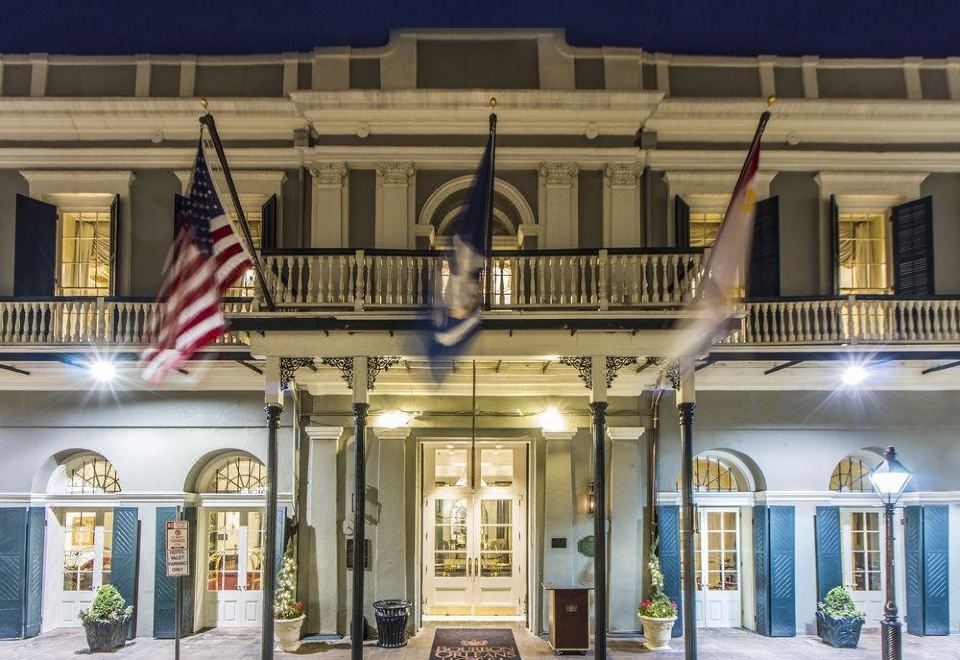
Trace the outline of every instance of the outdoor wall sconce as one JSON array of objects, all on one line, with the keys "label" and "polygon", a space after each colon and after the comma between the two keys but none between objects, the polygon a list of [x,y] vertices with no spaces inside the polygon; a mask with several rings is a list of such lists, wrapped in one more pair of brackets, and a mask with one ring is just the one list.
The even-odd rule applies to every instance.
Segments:
[{"label": "outdoor wall sconce", "polygon": [[596,484],[593,480],[587,482],[587,514],[593,516],[596,512]]}]

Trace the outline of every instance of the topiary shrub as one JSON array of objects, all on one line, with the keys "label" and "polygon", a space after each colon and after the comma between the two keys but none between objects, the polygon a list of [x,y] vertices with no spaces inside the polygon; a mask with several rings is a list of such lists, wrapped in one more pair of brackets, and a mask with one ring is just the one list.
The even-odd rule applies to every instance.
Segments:
[{"label": "topiary shrub", "polygon": [[857,608],[849,592],[842,586],[837,586],[830,590],[823,601],[818,603],[817,609],[826,616],[838,619],[851,619],[861,622],[865,622],[865,612]]},{"label": "topiary shrub", "polygon": [[132,616],[133,606],[127,606],[125,600],[114,585],[106,584],[97,588],[94,599],[89,609],[80,611],[79,618],[85,624],[98,621],[117,620]]}]

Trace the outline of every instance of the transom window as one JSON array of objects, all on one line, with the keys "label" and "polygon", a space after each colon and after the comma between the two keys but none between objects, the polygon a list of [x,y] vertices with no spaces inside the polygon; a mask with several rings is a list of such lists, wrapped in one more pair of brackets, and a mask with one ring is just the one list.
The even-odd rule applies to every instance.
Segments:
[{"label": "transom window", "polygon": [[841,294],[884,294],[889,292],[890,283],[888,263],[887,217],[885,213],[873,212],[841,212],[838,216],[839,289]]},{"label": "transom window", "polygon": [[90,456],[71,463],[66,468],[66,492],[72,494],[93,494],[116,493],[121,491],[116,470],[110,461],[98,456]]},{"label": "transom window", "polygon": [[836,492],[871,492],[873,489],[868,477],[872,467],[865,462],[862,457],[850,456],[841,460],[835,467],[830,479],[830,490]]},{"label": "transom window", "polygon": [[708,248],[713,246],[716,240],[723,218],[723,210],[699,210],[691,209],[689,216],[690,247],[701,248]]},{"label": "transom window", "polygon": [[[693,487],[695,491],[704,492],[737,492],[741,490],[737,469],[721,458],[711,456],[701,457],[694,458],[693,473]],[[678,479],[676,488],[680,489],[680,480]]]},{"label": "transom window", "polygon": [[219,465],[215,471],[207,487],[207,492],[218,493],[236,493],[240,494],[257,493],[263,493],[266,487],[266,475],[264,465],[257,459],[246,456],[236,456],[228,459]]},{"label": "transom window", "polygon": [[84,210],[62,210],[60,218],[59,273],[58,294],[66,296],[109,296],[111,292],[111,213],[109,207],[100,209]]}]

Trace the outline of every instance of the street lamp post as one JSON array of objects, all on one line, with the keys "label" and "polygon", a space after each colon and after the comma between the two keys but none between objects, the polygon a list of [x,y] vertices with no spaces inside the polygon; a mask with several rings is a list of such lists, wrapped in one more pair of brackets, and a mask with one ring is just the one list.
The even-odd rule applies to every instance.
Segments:
[{"label": "street lamp post", "polygon": [[869,477],[874,489],[881,499],[884,507],[886,534],[886,557],[885,576],[886,582],[884,612],[881,628],[882,660],[901,660],[902,655],[901,638],[901,623],[898,618],[898,610],[895,602],[894,563],[894,509],[896,504],[913,475],[897,459],[894,447],[890,446],[884,454],[884,461],[869,473]]}]

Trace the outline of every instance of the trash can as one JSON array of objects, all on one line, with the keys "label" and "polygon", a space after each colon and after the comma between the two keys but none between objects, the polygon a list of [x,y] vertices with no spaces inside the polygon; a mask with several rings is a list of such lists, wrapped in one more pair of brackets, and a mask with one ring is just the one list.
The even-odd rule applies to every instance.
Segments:
[{"label": "trash can", "polygon": [[412,605],[412,601],[399,599],[377,601],[373,603],[377,623],[378,635],[378,646],[385,648],[399,648],[407,645],[406,630],[409,614],[409,609]]}]

